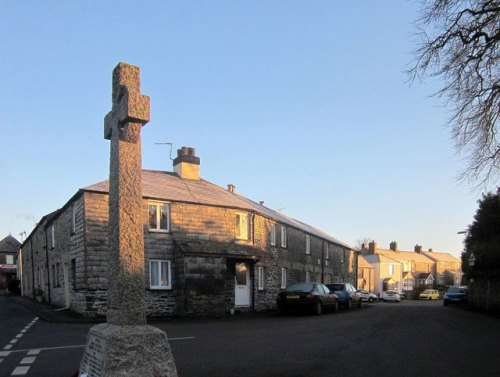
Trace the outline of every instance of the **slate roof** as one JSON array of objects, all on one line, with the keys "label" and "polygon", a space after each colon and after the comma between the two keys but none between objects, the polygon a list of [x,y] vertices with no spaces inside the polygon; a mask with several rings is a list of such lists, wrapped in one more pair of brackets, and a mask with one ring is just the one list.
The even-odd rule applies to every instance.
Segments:
[{"label": "slate roof", "polygon": [[[236,193],[232,193],[221,187],[203,179],[197,180],[182,179],[176,174],[172,172],[149,170],[143,170],[142,178],[143,184],[143,197],[149,199],[155,199],[160,200],[217,206],[253,211],[276,221],[282,224],[290,226],[329,241],[338,245],[351,249],[352,247],[321,230],[299,221],[251,200]],[[109,193],[109,181],[106,180],[81,189],[87,191],[105,193]]]},{"label": "slate roof", "polygon": [[7,253],[17,253],[21,244],[20,242],[11,235],[10,235],[1,240],[0,243],[0,252]]}]

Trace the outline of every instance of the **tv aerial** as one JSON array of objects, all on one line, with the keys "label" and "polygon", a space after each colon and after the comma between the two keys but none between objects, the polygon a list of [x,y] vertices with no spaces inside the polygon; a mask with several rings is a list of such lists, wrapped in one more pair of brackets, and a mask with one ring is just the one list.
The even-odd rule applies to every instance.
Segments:
[{"label": "tv aerial", "polygon": [[173,142],[160,142],[158,143],[154,143],[157,145],[168,145],[170,146],[170,150],[169,157],[172,161],[173,160],[172,155]]}]

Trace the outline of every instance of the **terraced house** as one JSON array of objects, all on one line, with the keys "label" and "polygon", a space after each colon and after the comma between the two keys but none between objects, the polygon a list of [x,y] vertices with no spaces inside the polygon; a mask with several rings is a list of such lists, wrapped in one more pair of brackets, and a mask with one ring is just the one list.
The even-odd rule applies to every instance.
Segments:
[{"label": "terraced house", "polygon": [[[291,283],[308,280],[325,282],[344,281],[355,283],[357,268],[353,250],[350,246],[320,230],[237,194],[233,185],[223,188],[200,178],[199,171],[200,161],[193,148],[182,147],[174,161],[174,172],[143,170],[143,214],[145,249],[145,271],[147,310],[149,316],[182,315],[222,315],[230,309],[259,311],[274,309],[277,292]],[[108,181],[104,181],[79,190],[60,210],[44,217],[23,244],[21,253],[23,294],[31,297],[41,292],[47,301],[89,316],[104,315],[106,311],[108,236]]]}]

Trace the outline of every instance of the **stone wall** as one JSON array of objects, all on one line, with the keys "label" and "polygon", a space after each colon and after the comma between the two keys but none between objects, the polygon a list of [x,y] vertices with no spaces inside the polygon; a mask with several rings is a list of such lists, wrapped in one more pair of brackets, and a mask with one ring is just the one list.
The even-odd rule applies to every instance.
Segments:
[{"label": "stone wall", "polygon": [[[271,219],[256,213],[248,213],[251,225],[248,240],[237,240],[235,236],[235,213],[246,213],[238,209],[177,202],[170,203],[170,220],[171,228],[169,232],[149,230],[148,221],[148,200],[143,201],[143,213],[145,256],[144,262],[147,312],[147,316],[186,315],[223,315],[234,306],[235,294],[235,262],[248,262],[251,274],[251,308],[258,311],[275,309],[277,293],[281,290],[282,269],[286,268],[288,285],[305,280],[308,273],[310,281],[328,282],[339,281],[355,282],[352,251],[310,234],[310,253],[306,253],[306,234],[301,230],[287,226],[287,247],[281,247],[281,225]],[[63,265],[68,266],[72,310],[91,316],[105,315],[106,309],[108,234],[108,196],[102,193],[84,192],[66,205],[52,222],[56,230],[56,243],[54,248],[49,247],[49,269],[55,268],[57,277],[51,289],[51,302],[62,306],[65,302]],[[151,259],[171,261],[171,289],[152,289],[149,282],[149,263]],[[35,267],[44,270],[45,251],[42,240],[46,236],[41,226],[40,231],[32,237]],[[30,275],[31,254],[23,255],[23,271]],[[264,288],[259,290],[257,272],[259,267],[264,267]],[[276,228],[276,244],[271,246],[270,233],[274,224]],[[76,229],[72,231],[73,210],[76,214]],[[50,223],[46,230],[50,232]]]}]

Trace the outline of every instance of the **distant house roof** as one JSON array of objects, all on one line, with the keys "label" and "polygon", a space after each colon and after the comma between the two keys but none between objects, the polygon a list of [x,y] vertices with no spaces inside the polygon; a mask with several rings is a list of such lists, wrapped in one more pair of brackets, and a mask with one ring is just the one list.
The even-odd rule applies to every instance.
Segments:
[{"label": "distant house roof", "polygon": [[421,280],[425,280],[429,279],[430,276],[431,280],[435,280],[434,279],[431,273],[420,273],[418,274],[417,274],[415,278]]},{"label": "distant house roof", "polygon": [[460,260],[457,258],[448,253],[439,252],[435,252],[433,251],[431,252],[423,252],[424,255],[438,262],[447,262],[460,263]]},{"label": "distant house roof", "polygon": [[[172,172],[149,170],[143,170],[142,178],[143,184],[143,198],[171,201],[226,207],[253,211],[281,223],[301,230],[310,234],[324,239],[341,246],[352,249],[352,247],[321,230],[299,221],[235,193],[227,190],[204,179],[196,180],[181,179],[178,175]],[[109,194],[109,181],[107,180],[85,187],[83,191],[97,192]]]},{"label": "distant house roof", "polygon": [[387,256],[393,259],[400,261],[412,261],[431,264],[435,262],[426,256],[426,255],[415,252],[407,251],[395,251],[384,249],[377,248],[376,253]]},{"label": "distant house roof", "polygon": [[17,253],[21,245],[21,243],[15,238],[11,235],[9,235],[0,241],[0,252],[7,253]]},{"label": "distant house roof", "polygon": [[363,255],[359,255],[358,258],[358,268],[373,268],[372,264],[370,264],[370,263]]}]

